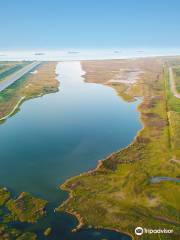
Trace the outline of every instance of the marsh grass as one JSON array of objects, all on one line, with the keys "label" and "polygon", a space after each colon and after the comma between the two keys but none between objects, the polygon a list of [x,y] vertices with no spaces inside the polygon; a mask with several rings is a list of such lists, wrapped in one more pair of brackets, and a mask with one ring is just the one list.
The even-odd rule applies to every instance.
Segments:
[{"label": "marsh grass", "polygon": [[56,80],[56,76],[55,71],[56,63],[54,62],[50,62],[52,63],[45,63],[40,66],[37,68],[38,72],[37,74],[30,74],[30,73],[22,77],[17,81],[6,89],[1,92],[0,95],[0,119],[4,117],[9,114],[22,98],[23,98],[22,104],[25,100],[36,97],[41,96],[45,94],[58,91],[59,82]]},{"label": "marsh grass", "polygon": [[[67,211],[78,216],[82,225],[114,229],[128,233],[136,239],[138,238],[134,235],[134,229],[138,226],[149,228],[164,228],[173,229],[175,234],[171,235],[171,239],[179,239],[180,215],[179,201],[180,195],[180,191],[179,184],[174,182],[162,182],[154,184],[150,182],[151,177],[156,176],[162,176],[177,177],[179,173],[179,165],[170,161],[174,154],[174,150],[178,143],[172,145],[171,132],[168,127],[172,120],[169,122],[167,107],[178,108],[178,103],[176,102],[174,107],[174,99],[167,98],[167,91],[166,86],[167,76],[163,71],[161,59],[153,59],[154,63],[151,62],[151,67],[145,70],[146,72],[133,89],[129,89],[130,96],[139,96],[143,97],[143,101],[139,108],[141,115],[141,120],[143,124],[143,128],[133,142],[126,148],[113,154],[103,161],[96,170],[78,176],[66,181],[60,188],[69,192],[71,197],[63,204],[59,208],[60,211]],[[168,239],[168,235],[149,235],[145,234],[140,238],[145,240]],[[174,117],[175,124],[170,125],[172,129],[176,128],[179,137],[179,125]],[[149,64],[146,59],[144,64]],[[180,140],[176,137],[175,142]],[[92,66],[90,68],[92,75]],[[114,86],[117,91],[119,89]]]}]

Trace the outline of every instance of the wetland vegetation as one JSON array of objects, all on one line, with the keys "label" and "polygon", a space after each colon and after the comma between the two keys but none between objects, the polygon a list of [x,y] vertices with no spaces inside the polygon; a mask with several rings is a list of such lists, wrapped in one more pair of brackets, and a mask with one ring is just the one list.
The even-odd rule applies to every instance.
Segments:
[{"label": "wetland vegetation", "polygon": [[23,240],[28,239],[36,239],[36,234],[31,232],[23,232],[18,229],[11,227],[11,223],[13,223],[17,221],[21,222],[34,223],[38,221],[39,219],[45,215],[45,207],[47,203],[47,201],[33,197],[28,193],[22,192],[16,199],[12,198],[11,194],[8,189],[4,188],[0,188],[0,239],[4,240],[15,239],[19,239]]},{"label": "wetland vegetation", "polygon": [[[47,234],[49,239],[55,240],[60,238],[66,240],[83,238],[97,240],[104,238],[113,239],[129,239],[128,235],[102,229],[83,230],[77,234],[70,231],[75,227],[77,220],[71,215],[54,211],[54,208],[58,206],[62,201],[66,199],[67,195],[64,191],[60,191],[58,185],[71,176],[78,174],[94,167],[99,159],[103,158],[121,147],[123,147],[130,143],[140,126],[138,115],[136,108],[138,101],[134,103],[126,103],[118,97],[113,89],[103,85],[91,84],[85,83],[83,77],[80,77],[83,73],[80,62],[60,62],[56,67],[56,74],[53,70],[53,75],[61,82],[60,91],[53,94],[49,94],[41,98],[37,98],[30,101],[26,101],[21,107],[21,111],[14,115],[1,125],[0,132],[3,137],[0,141],[3,146],[0,150],[1,158],[0,165],[1,185],[9,187],[13,192],[13,201],[10,201],[10,205],[6,211],[12,210],[15,221],[13,225],[5,224],[7,232],[10,227],[24,234],[28,232],[30,238],[34,238],[36,233],[38,239],[45,239]],[[17,207],[16,201],[23,191],[29,192],[35,197],[48,200],[45,217],[39,219],[37,223],[29,223],[28,219],[32,219],[34,212],[28,211],[23,214]],[[44,78],[37,77],[39,72],[39,67],[36,73],[28,75],[25,81],[30,77],[34,77],[36,84]],[[111,115],[107,114],[107,108],[111,110]],[[32,211],[31,205],[27,208]],[[126,138],[121,137],[126,134]],[[47,80],[51,81],[51,77]],[[52,81],[56,81],[53,77]]]},{"label": "wetland vegetation", "polygon": [[[37,69],[38,72],[36,74],[30,73],[24,76],[16,82],[1,92],[0,97],[0,119],[4,120],[12,111],[12,113],[17,110],[21,103],[28,99],[41,96],[45,94],[54,92],[58,91],[59,82],[56,79],[55,68],[57,63],[55,62],[47,63],[47,62],[40,65]],[[28,62],[22,63],[20,61],[19,65],[17,62],[13,68],[20,68],[26,64]],[[8,70],[4,72],[9,75],[9,70]],[[8,63],[9,66],[13,65],[14,66],[13,64]]]},{"label": "wetland vegetation", "polygon": [[[171,239],[179,239],[180,215],[179,202],[180,190],[178,181],[163,181],[151,182],[152,178],[159,178],[179,179],[180,175],[179,167],[180,161],[180,100],[174,96],[170,88],[168,66],[178,66],[180,58],[153,58],[117,60],[82,61],[81,65],[84,72],[84,78],[87,83],[103,84],[114,89],[119,96],[125,101],[132,102],[139,98],[142,100],[138,108],[143,126],[131,144],[112,154],[98,164],[95,169],[71,178],[61,185],[61,189],[69,192],[69,198],[56,208],[57,212],[67,212],[76,216],[79,220],[79,224],[76,229],[84,228],[90,231],[95,228],[110,229],[126,233],[134,239],[138,239],[134,234],[134,229],[138,226],[149,228],[164,228],[173,229],[174,233],[171,235]],[[16,239],[36,239],[37,235],[30,231],[23,231],[10,225],[12,221],[35,223],[42,218],[46,218],[45,209],[47,201],[37,198],[26,192],[22,192],[16,198],[12,197],[9,191],[5,188],[0,188],[0,236],[3,240]],[[1,118],[7,115],[17,104],[19,100],[23,97],[22,101],[48,93],[57,91],[59,83],[56,79],[55,69],[56,63],[45,63],[37,68],[37,74],[29,74],[18,81],[0,94],[0,114]],[[145,240],[168,239],[166,235],[146,235],[140,237]],[[53,229],[49,225],[43,230],[44,237],[51,236]],[[71,94],[77,89],[73,86]]]},{"label": "wetland vegetation", "polygon": [[[141,97],[143,100],[138,109],[141,114],[141,119],[143,127],[134,140],[129,146],[111,155],[106,159],[100,162],[96,169],[70,179],[61,185],[61,189],[68,191],[70,195],[69,199],[59,207],[59,211],[67,211],[77,216],[79,220],[79,225],[77,228],[84,226],[94,226],[100,228],[114,229],[128,233],[135,239],[139,239],[134,234],[134,229],[138,226],[149,228],[156,228],[159,226],[174,230],[174,234],[171,235],[171,239],[179,239],[180,216],[179,205],[180,192],[179,183],[169,181],[152,184],[149,179],[153,176],[163,176],[179,178],[180,115],[180,100],[173,96],[170,88],[166,63],[171,64],[178,61],[177,59],[165,58],[148,58],[146,59],[117,61],[91,61],[83,62],[83,68],[86,72],[85,79],[90,82],[92,81],[104,83],[114,87],[119,95],[128,100],[132,100],[136,97]],[[107,83],[108,79],[112,79],[114,73],[117,74],[120,68],[127,68],[132,69],[137,66],[143,72],[135,84],[124,85],[116,83]],[[140,239],[168,239],[166,235],[151,235],[143,234]],[[106,74],[109,69],[113,69],[110,74]]]}]

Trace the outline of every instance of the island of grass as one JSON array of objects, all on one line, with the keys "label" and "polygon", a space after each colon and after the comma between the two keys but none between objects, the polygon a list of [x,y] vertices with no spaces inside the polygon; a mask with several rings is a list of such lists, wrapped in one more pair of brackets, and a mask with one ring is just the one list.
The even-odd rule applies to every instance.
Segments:
[{"label": "island of grass", "polygon": [[31,72],[22,77],[17,81],[1,92],[0,93],[0,120],[3,121],[17,111],[19,106],[25,101],[29,99],[41,96],[45,94],[46,94],[58,91],[59,83],[57,79],[56,80],[56,75],[55,71],[57,63],[55,62],[45,62],[40,65],[41,66],[36,67],[36,72]]},{"label": "island of grass", "polygon": [[46,237],[50,235],[52,230],[51,227],[47,227],[49,228],[46,228],[44,232],[44,236],[46,236]]},{"label": "island of grass", "polygon": [[47,203],[48,202],[42,199],[36,198],[28,193],[24,192],[23,192],[15,199],[11,198],[11,195],[9,191],[5,188],[0,188],[0,239],[3,240],[9,240],[13,239],[24,240],[33,240],[37,239],[37,237],[35,233],[31,232],[24,232],[9,225],[12,222],[20,222],[35,223],[41,218],[45,216],[45,208]]},{"label": "island of grass", "polygon": [[[69,198],[57,209],[60,211],[66,211],[76,216],[80,220],[76,230],[82,227],[90,227],[112,229],[129,234],[134,239],[139,239],[134,233],[136,227],[150,228],[151,229],[164,228],[173,230],[173,234],[169,235],[165,234],[143,234],[140,239],[149,240],[179,239],[180,219],[180,208],[179,204],[180,194],[180,184],[176,181],[159,181],[153,183],[152,179],[155,177],[165,177],[173,179],[179,179],[180,175],[180,152],[179,148],[180,144],[180,100],[175,97],[171,91],[169,81],[168,66],[172,64],[180,64],[180,59],[176,58],[143,58],[145,59],[127,60],[85,61],[81,63],[85,73],[85,81],[106,84],[116,89],[117,93],[124,99],[128,101],[133,101],[137,96],[142,98],[142,102],[137,109],[141,115],[141,120],[143,127],[131,144],[125,148],[113,154],[103,161],[99,162],[97,168],[88,172],[72,178],[66,181],[60,188],[69,192]],[[138,72],[135,82],[130,81],[131,75],[128,74],[135,71]],[[124,73],[128,77],[127,82],[124,81]]]},{"label": "island of grass", "polygon": [[40,199],[38,199],[32,196],[29,193],[23,192],[15,199],[10,199],[6,204],[7,209],[11,212],[10,217],[13,221],[17,221],[35,223],[40,217],[44,216],[45,212],[45,206],[47,203],[47,201]]}]

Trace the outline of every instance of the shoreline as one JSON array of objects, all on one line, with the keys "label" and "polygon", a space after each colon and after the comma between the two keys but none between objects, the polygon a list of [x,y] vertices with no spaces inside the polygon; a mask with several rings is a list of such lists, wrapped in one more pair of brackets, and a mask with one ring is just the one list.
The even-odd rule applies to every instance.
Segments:
[{"label": "shoreline", "polygon": [[20,99],[14,107],[8,114],[1,118],[0,117],[0,121],[6,120],[11,116],[12,116],[15,111],[19,108],[23,101],[23,99],[24,101],[26,97],[24,96],[20,98]]},{"label": "shoreline", "polygon": [[[12,116],[15,112],[25,101],[41,97],[48,94],[54,93],[59,91],[60,82],[57,79],[57,75],[55,71],[55,79],[58,84],[58,85],[56,90],[50,89],[49,92],[44,92],[43,89],[39,89],[41,90],[38,94],[34,93],[35,94],[30,96],[26,95],[28,96],[23,96],[21,97],[11,111],[4,116],[0,118],[0,122],[3,121],[7,120],[8,118]],[[27,87],[26,85],[25,89]]]},{"label": "shoreline", "polygon": [[[85,172],[81,173],[78,175],[68,178],[64,183],[60,185],[60,189],[67,192],[69,196],[68,197],[57,209],[62,207],[68,203],[73,197],[72,192],[74,192],[70,189],[67,189],[65,186],[66,182],[76,178],[80,176],[87,175],[91,174],[99,170],[103,164],[103,162],[107,160],[108,158],[117,153],[129,148],[131,146],[132,146],[140,134],[144,129],[145,128],[145,124],[142,119],[140,108],[141,104],[143,104],[144,100],[144,97],[143,99],[139,104],[136,109],[136,111],[140,113],[139,120],[141,124],[142,127],[140,129],[136,134],[133,139],[128,145],[124,147],[119,149],[120,150],[115,151],[110,154],[105,158],[100,160],[98,160],[97,165],[96,167]],[[80,213],[77,212],[72,210],[73,211],[64,211],[71,215],[76,217],[77,221],[78,219],[78,223],[77,226],[71,231],[74,232],[75,232],[81,229],[85,226],[83,219],[80,214]],[[134,237],[134,236],[127,232],[120,231],[119,229],[109,228],[104,228],[100,226],[93,226],[93,228],[98,229],[105,229],[114,231],[130,236],[132,240],[136,239]],[[108,84],[104,83],[94,83],[96,84],[100,84],[105,86],[110,87],[114,90],[116,95],[119,97],[117,90]],[[84,78],[84,82],[90,83],[85,80],[84,75],[81,76]],[[125,162],[123,163],[119,163],[122,164],[126,164],[131,162]]]},{"label": "shoreline", "polygon": [[[85,222],[84,224],[83,219],[79,213],[75,211],[63,211],[61,212],[65,212],[73,216],[77,219],[78,223],[76,227],[70,231],[75,232],[76,232],[82,229],[85,225]],[[124,231],[120,231],[119,229],[113,228],[105,228],[101,226],[92,226],[92,228],[89,229],[100,229],[99,230],[101,229],[113,231],[117,232],[121,234],[127,235],[127,236],[131,237],[131,240],[135,240],[134,236],[129,233]],[[61,206],[60,204],[60,207],[67,203],[69,201],[73,198],[72,193],[72,191],[70,190],[68,190],[61,185],[60,188],[62,190],[68,192],[69,196],[62,204]],[[96,168],[97,168],[99,164],[97,166],[94,170],[94,171],[98,170]],[[55,212],[56,211],[59,211],[57,207],[57,210],[55,208]],[[82,176],[83,175],[81,174],[77,176],[81,176],[80,175]],[[88,230],[89,228],[84,228]],[[100,160],[98,161],[102,161],[104,160]],[[85,173],[88,174],[88,172]],[[71,179],[74,177],[70,178]]]},{"label": "shoreline", "polygon": [[[136,141],[138,137],[142,132],[147,125],[145,120],[143,118],[143,108],[141,108],[142,104],[146,101],[146,97],[142,97],[141,99],[136,106],[136,111],[140,113],[138,117],[138,120],[139,118],[141,124],[140,129],[136,132],[134,137],[130,143],[126,146],[118,150],[113,152],[110,154],[104,159],[97,161],[97,163],[96,167],[73,177],[67,179],[59,188],[67,192],[69,196],[67,198],[59,207],[59,209],[65,205],[66,203],[74,198],[73,193],[73,188],[66,186],[69,180],[78,178],[80,176],[88,176],[88,174],[91,174],[98,171],[100,168],[100,172],[102,169],[103,163],[111,156],[117,153],[119,153],[125,149],[127,149],[133,145]],[[73,231],[77,231],[83,228],[83,226],[87,226],[86,225],[83,218],[79,213],[70,208],[69,209],[71,210],[62,210],[64,212],[66,212],[74,216],[75,216],[79,223],[77,225],[73,230]],[[92,223],[92,228],[97,229],[103,229],[112,230],[123,234],[124,233],[129,236],[133,239],[137,239],[129,233],[124,232],[119,230],[121,227],[117,226],[119,227],[119,229],[113,228],[104,228],[98,225],[94,227]],[[16,105],[10,113],[4,117],[5,119],[12,114],[11,112],[17,111],[16,110],[21,103],[22,105],[23,100],[26,97],[22,97],[23,99],[20,99]],[[130,159],[126,159],[128,160],[123,162],[122,161],[118,162],[121,164],[137,163],[137,160],[133,161]],[[27,100],[42,96],[47,94],[40,93],[39,95],[29,97]],[[118,91],[112,86],[106,84],[102,84],[107,86],[113,88],[118,94]],[[62,211],[58,210],[58,206],[56,211],[60,211]],[[100,84],[102,83],[94,83],[96,84]],[[58,88],[57,92],[60,89]]]},{"label": "shoreline", "polygon": [[[143,215],[144,221],[138,218],[137,214],[143,214],[142,206],[150,212],[154,220],[151,224],[153,228],[156,221],[161,221],[155,218],[160,213],[156,207],[159,203],[158,197],[162,195],[161,205],[166,207],[167,198],[176,210],[176,202],[171,199],[163,195],[166,188],[168,189],[168,185],[165,185],[163,189],[158,185],[155,191],[154,202],[148,194],[150,190],[154,190],[152,185],[149,184],[149,176],[170,176],[174,177],[178,166],[169,164],[169,160],[172,154],[169,147],[169,125],[167,119],[167,92],[168,90],[164,83],[169,79],[166,73],[162,68],[165,59],[158,59],[152,63],[152,68],[147,67],[147,73],[141,81],[138,81],[138,86],[133,89],[135,91],[128,91],[133,96],[141,96],[142,101],[138,103],[137,110],[140,114],[141,129],[136,134],[133,140],[125,147],[111,154],[105,159],[99,160],[96,167],[76,176],[70,178],[60,185],[60,189],[64,190],[69,193],[69,197],[63,204],[59,205],[59,211],[69,212],[77,218],[79,222],[76,227],[77,230],[81,228],[91,226],[95,228],[109,229],[116,230],[123,233],[120,229],[124,229],[132,239],[137,239],[134,230],[138,225],[142,226],[149,223],[147,215]],[[88,83],[94,80],[96,72],[105,74],[101,63],[96,67],[95,63],[90,63],[89,65],[85,65],[85,69],[88,69],[89,75],[87,74]],[[119,196],[124,193],[125,197],[116,201],[119,208],[118,213],[114,197]],[[125,186],[125,181],[123,176],[133,182]],[[130,206],[134,209],[134,214],[127,206],[126,201],[129,201]],[[162,163],[168,164],[169,168],[159,168]],[[101,76],[97,79],[95,83],[102,83]],[[107,184],[115,190],[111,193],[108,189]],[[135,190],[138,198],[132,199]],[[146,171],[148,165],[150,170],[153,166],[154,171]],[[172,189],[178,190],[176,184],[173,184]],[[117,93],[119,89],[115,87],[111,86]],[[140,207],[136,213],[136,203]],[[95,212],[89,212],[92,206]],[[139,88],[145,83],[146,88]],[[148,193],[143,195],[144,188]],[[137,202],[139,198],[144,204]],[[112,205],[112,211],[107,208]],[[125,222],[121,221],[121,217],[126,220]],[[111,74],[103,79],[105,81]],[[141,180],[142,187],[138,185]],[[173,217],[169,214],[169,220]],[[173,226],[175,232],[177,226]],[[157,147],[160,142],[161,148]],[[117,213],[121,215],[116,218]],[[151,60],[144,63],[151,63]],[[132,186],[132,190],[127,188]],[[157,188],[161,191],[157,193]],[[156,160],[158,152],[158,161]],[[138,172],[140,175],[136,178]],[[103,224],[104,228],[99,225]],[[120,189],[122,185],[124,189]],[[152,206],[151,210],[148,206]],[[105,66],[109,66],[107,63]],[[95,71],[93,68],[95,65]]]},{"label": "shoreline", "polygon": [[37,98],[42,97],[45,95],[57,92],[59,91],[59,87],[58,90],[54,92],[53,90],[53,92],[45,93],[40,93],[39,95],[35,96],[33,96],[26,98],[26,96],[22,97],[21,98],[18,102],[14,107],[12,111],[6,115],[4,117],[0,118],[0,122],[4,120],[6,120],[13,115],[16,110],[26,101],[28,100],[32,100]]}]

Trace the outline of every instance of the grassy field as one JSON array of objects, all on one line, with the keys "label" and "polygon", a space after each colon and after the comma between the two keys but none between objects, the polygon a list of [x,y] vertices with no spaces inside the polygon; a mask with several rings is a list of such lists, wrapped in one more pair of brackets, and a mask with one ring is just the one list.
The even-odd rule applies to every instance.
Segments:
[{"label": "grassy field", "polygon": [[[168,80],[167,80],[166,84],[167,96],[167,102],[168,112],[170,124],[171,141],[173,153],[173,159],[171,160],[176,160],[176,162],[180,164],[180,99],[179,99],[173,95],[172,91],[171,93],[170,84]],[[168,79],[168,73],[166,72],[165,71],[166,79]]]},{"label": "grassy field", "polygon": [[36,74],[32,74],[30,73],[20,79],[6,89],[4,90],[0,93],[0,119],[4,120],[3,118],[15,110],[17,110],[19,105],[26,100],[32,98],[44,95],[45,94],[58,91],[59,82],[56,79],[55,69],[57,63],[53,62],[49,63],[44,63],[37,68],[38,72]]},{"label": "grassy field", "polygon": [[[180,208],[179,204],[180,194],[180,188],[179,183],[171,181],[152,183],[151,179],[155,176],[179,177],[179,163],[171,160],[178,157],[179,132],[180,131],[178,118],[179,100],[173,98],[170,91],[167,72],[164,66],[164,60],[159,58],[153,59],[149,59],[126,61],[125,67],[131,68],[135,66],[141,68],[144,72],[136,83],[127,87],[125,94],[130,96],[126,99],[133,99],[136,96],[141,96],[143,100],[138,109],[140,111],[143,128],[131,144],[126,148],[113,154],[98,165],[97,169],[81,175],[71,178],[61,185],[61,189],[68,191],[70,195],[69,199],[58,208],[59,211],[67,211],[77,216],[80,223],[78,227],[92,227],[112,229],[127,233],[135,239],[152,240],[179,239],[180,221]],[[86,72],[85,79],[91,83],[91,75],[94,82],[100,82],[95,79],[96,73],[101,80],[101,83],[107,83],[107,76],[108,66],[116,66],[114,71],[118,71],[118,67],[122,68],[121,61],[110,62],[106,61],[105,67],[103,70],[103,63],[96,61],[91,61],[82,63]],[[162,228],[173,229],[174,233],[169,236],[168,234],[145,234],[138,238],[134,233],[134,229],[138,226],[155,229]],[[120,96],[122,91],[119,91],[119,85],[108,84],[115,88]],[[104,73],[106,80],[102,81]],[[125,99],[123,91],[122,99]],[[94,65],[96,70],[93,72]]]}]

